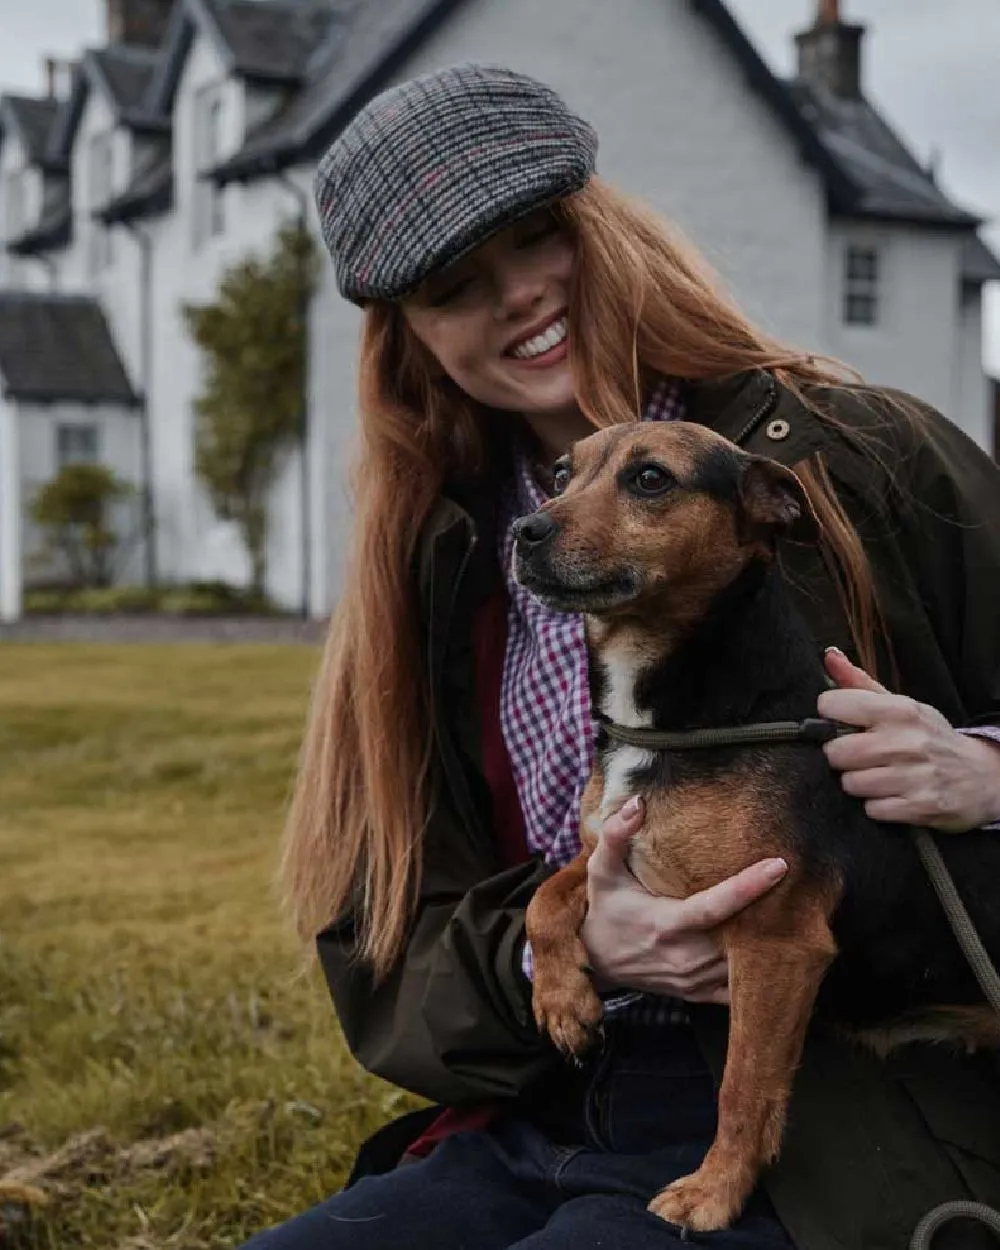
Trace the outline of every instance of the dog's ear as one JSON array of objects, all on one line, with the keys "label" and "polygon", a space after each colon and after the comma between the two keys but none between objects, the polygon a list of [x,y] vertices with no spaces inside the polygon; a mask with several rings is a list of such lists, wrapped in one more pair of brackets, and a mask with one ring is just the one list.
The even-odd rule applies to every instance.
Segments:
[{"label": "dog's ear", "polygon": [[768,457],[752,456],[749,460],[741,476],[738,489],[738,530],[741,541],[746,542],[763,537],[787,536],[794,541],[811,543],[818,538],[820,530],[819,522],[801,482],[792,470]]}]

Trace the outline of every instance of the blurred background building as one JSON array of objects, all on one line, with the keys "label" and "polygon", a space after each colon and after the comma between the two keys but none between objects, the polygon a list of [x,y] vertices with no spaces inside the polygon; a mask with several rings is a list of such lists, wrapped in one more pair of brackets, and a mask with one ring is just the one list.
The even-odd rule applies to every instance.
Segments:
[{"label": "blurred background building", "polygon": [[[674,220],[703,251],[744,307],[769,330],[793,343],[842,358],[873,381],[904,387],[934,404],[985,448],[1000,438],[1000,389],[983,367],[983,291],[1000,266],[979,232],[980,219],[942,188],[933,163],[918,160],[866,92],[865,40],[878,34],[842,17],[836,0],[819,0],[810,24],[795,36],[796,73],[787,79],[774,74],[722,0],[190,0],[106,0],[105,41],[71,62],[48,60],[42,93],[0,98],[0,617],[16,617],[37,539],[25,511],[32,492],[68,462],[101,462],[150,494],[154,551],[136,550],[122,577],[246,581],[249,563],[235,526],[215,516],[193,472],[193,408],[202,365],[181,317],[182,304],[210,301],[226,268],[251,252],[268,250],[281,223],[299,218],[318,236],[309,192],[318,157],[359,105],[393,81],[448,63],[474,59],[506,64],[551,82],[600,132],[599,172]],[[278,603],[323,616],[336,598],[350,517],[346,478],[353,442],[358,311],[338,298],[326,265],[311,308],[306,436],[284,464],[269,498],[268,590]]]}]

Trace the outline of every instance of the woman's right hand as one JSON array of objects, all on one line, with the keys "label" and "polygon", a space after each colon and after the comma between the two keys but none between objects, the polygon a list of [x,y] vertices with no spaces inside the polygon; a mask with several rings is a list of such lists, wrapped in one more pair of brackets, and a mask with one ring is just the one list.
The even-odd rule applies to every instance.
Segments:
[{"label": "woman's right hand", "polygon": [[599,990],[632,989],[699,1002],[728,1003],[728,964],[713,929],[765,893],[783,877],[788,867],[782,859],[760,860],[742,872],[684,900],[651,895],[629,871],[626,861],[629,841],[642,825],[645,814],[641,801],[632,800],[604,822],[602,836],[588,863],[588,912],[582,933]]}]

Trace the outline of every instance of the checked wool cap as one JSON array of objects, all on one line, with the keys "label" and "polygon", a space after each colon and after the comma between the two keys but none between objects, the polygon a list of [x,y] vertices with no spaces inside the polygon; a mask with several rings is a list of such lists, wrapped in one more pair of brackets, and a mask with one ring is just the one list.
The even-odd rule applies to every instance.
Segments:
[{"label": "checked wool cap", "polygon": [[533,79],[503,68],[468,63],[420,76],[383,92],[356,115],[322,158],[316,175],[315,195],[324,241],[332,256],[340,294],[357,304],[373,299],[392,300],[413,292],[428,275],[461,258],[496,231],[546,204],[581,188],[593,173],[598,139],[592,127],[571,112],[554,90]]}]

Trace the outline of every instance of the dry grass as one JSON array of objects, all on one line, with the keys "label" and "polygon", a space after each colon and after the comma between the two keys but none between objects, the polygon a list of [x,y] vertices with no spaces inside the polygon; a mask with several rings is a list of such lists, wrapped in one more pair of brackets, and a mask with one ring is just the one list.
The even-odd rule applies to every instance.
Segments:
[{"label": "dry grass", "polygon": [[406,1103],[398,1092],[361,1074],[344,1049],[320,975],[296,977],[296,949],[279,918],[272,885],[279,829],[294,766],[316,652],[305,646],[0,646],[0,1202],[9,1246],[34,1250],[84,1246],[110,1250],[221,1250],[325,1196],[341,1184],[360,1138]]}]

